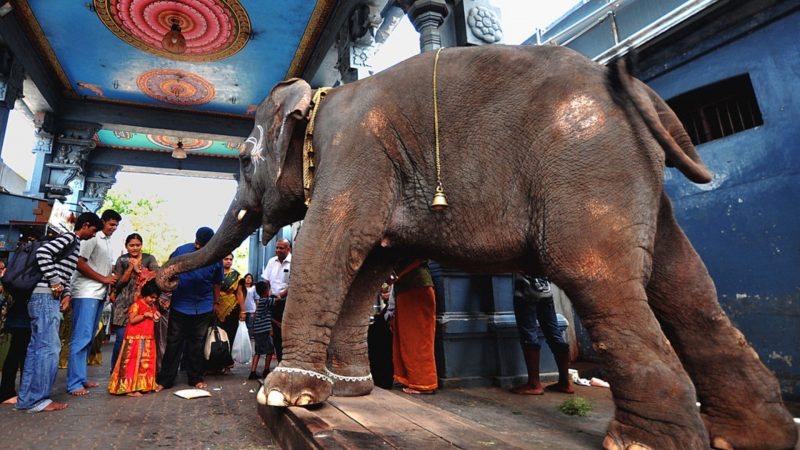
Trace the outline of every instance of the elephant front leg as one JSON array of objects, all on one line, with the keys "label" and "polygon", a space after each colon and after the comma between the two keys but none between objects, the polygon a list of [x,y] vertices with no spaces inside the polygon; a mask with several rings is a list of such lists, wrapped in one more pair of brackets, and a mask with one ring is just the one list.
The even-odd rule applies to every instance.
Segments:
[{"label": "elephant front leg", "polygon": [[383,261],[381,256],[373,253],[359,272],[347,295],[338,320],[333,331],[328,353],[328,365],[326,374],[334,380],[333,395],[340,396],[357,396],[369,394],[374,386],[370,370],[367,337],[370,317],[373,313],[373,306],[381,284],[387,277],[391,269],[391,265]]},{"label": "elephant front leg", "polygon": [[782,403],[778,382],[773,375],[763,364],[743,336],[731,323],[718,303],[714,286],[704,265],[674,220],[668,202],[664,205],[659,222],[654,257],[654,270],[647,289],[652,308],[695,385],[712,447],[724,449],[782,449],[793,448],[797,441],[797,429],[791,416]]},{"label": "elephant front leg", "polygon": [[[277,368],[266,378],[263,390],[258,397],[259,402],[275,406],[309,405],[323,402],[332,394],[334,381],[326,372],[326,361],[332,330],[336,323],[345,298],[355,277],[361,269],[368,254],[380,239],[383,229],[379,226],[361,223],[351,223],[346,219],[358,216],[355,212],[347,217],[336,216],[337,209],[320,209],[307,215],[293,254],[292,270],[286,307],[283,320],[283,359]],[[323,205],[332,204],[321,197],[316,200]]]}]

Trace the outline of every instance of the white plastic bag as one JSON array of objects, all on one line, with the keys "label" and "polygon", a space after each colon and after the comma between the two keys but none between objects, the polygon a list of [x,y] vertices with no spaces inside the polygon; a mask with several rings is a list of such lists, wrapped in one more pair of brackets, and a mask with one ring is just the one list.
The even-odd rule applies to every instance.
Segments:
[{"label": "white plastic bag", "polygon": [[245,321],[239,321],[238,328],[234,339],[232,351],[232,357],[235,362],[241,364],[250,364],[253,354],[253,353],[247,327]]}]

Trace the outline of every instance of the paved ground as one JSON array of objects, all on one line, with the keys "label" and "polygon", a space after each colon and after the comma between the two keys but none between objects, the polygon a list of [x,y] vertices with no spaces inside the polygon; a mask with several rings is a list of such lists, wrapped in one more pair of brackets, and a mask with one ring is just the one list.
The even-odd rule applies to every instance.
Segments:
[{"label": "paved ground", "polygon": [[[205,378],[213,397],[189,400],[177,397],[171,393],[188,386],[178,384],[173,389],[137,398],[111,396],[105,389],[109,378],[107,362],[103,367],[93,366],[89,368],[90,379],[102,384],[86,397],[72,397],[65,393],[65,370],[59,370],[53,400],[68,403],[69,407],[64,411],[48,413],[30,414],[14,411],[11,406],[2,405],[0,411],[0,446],[4,449],[48,448],[105,449],[140,449],[163,448],[190,449],[272,449],[277,448],[267,433],[256,410],[255,393],[259,387],[257,381],[245,381],[249,368],[237,367],[232,375]],[[104,361],[108,361],[112,346],[106,345],[104,349]],[[180,373],[178,381],[185,384],[185,376]]]},{"label": "paved ground", "polygon": [[[171,390],[136,398],[110,396],[104,389],[109,377],[107,364],[102,367],[89,367],[89,375],[103,386],[85,397],[72,397],[64,392],[65,370],[59,372],[53,399],[70,403],[68,410],[51,413],[27,414],[15,411],[9,405],[0,407],[0,449],[47,448],[88,448],[145,449],[170,447],[180,449],[277,449],[258,415],[254,396],[259,384],[255,381],[246,381],[247,368],[238,366],[230,376],[206,377],[212,397],[192,400],[185,400],[173,395],[174,391],[188,386],[178,385]],[[490,388],[441,389],[435,395],[413,396],[394,390],[390,391],[416,402],[427,403],[489,427],[500,433],[531,444],[532,449],[599,448],[608,422],[613,413],[610,391],[604,388],[576,387],[577,394],[589,400],[595,408],[585,417],[566,416],[558,412],[558,406],[569,396],[551,393],[541,396],[517,396],[503,389]],[[111,345],[105,345],[104,358],[108,361]]]}]

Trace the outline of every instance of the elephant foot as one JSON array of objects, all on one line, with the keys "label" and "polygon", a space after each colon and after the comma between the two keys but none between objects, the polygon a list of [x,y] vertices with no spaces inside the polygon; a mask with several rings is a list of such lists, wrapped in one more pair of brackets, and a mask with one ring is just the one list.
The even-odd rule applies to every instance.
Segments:
[{"label": "elephant foot", "polygon": [[[367,375],[345,375],[338,373],[334,373],[326,367],[325,374],[333,380],[333,396],[350,397],[368,395],[374,387],[373,378],[367,369]],[[365,372],[362,368],[361,373]],[[341,371],[343,369],[337,369]]]},{"label": "elephant foot", "polygon": [[710,408],[702,412],[702,417],[708,431],[711,447],[716,449],[733,450],[762,449],[769,450],[790,449],[794,448],[798,441],[798,430],[791,416],[781,403],[771,403],[729,413]]},{"label": "elephant foot", "polygon": [[260,389],[257,398],[258,404],[283,407],[290,406],[305,406],[322,403],[331,395],[334,382],[330,377],[321,373],[311,370],[279,366],[270,373],[265,380],[264,386]]},{"label": "elephant foot", "polygon": [[639,450],[662,449],[708,449],[704,436],[700,436],[690,433],[690,429],[683,428],[678,425],[649,421],[640,428],[624,424],[617,419],[613,419],[609,425],[607,433],[602,445],[605,450]]}]

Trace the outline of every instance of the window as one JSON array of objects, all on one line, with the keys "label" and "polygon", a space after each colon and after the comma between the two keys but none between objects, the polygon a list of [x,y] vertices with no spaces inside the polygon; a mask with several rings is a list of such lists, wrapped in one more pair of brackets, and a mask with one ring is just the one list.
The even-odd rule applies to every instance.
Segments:
[{"label": "window", "polygon": [[670,106],[676,113],[686,129],[692,141],[696,145],[724,137],[763,124],[762,116],[755,95],[749,75],[745,74],[714,83],[682,94],[667,101]]}]

